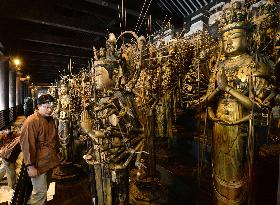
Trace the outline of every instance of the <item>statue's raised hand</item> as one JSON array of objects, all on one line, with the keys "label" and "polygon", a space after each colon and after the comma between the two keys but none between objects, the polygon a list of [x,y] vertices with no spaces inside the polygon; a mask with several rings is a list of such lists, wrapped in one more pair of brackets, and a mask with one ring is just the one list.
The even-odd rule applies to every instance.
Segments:
[{"label": "statue's raised hand", "polygon": [[88,111],[83,111],[81,115],[81,128],[87,133],[91,131],[92,129],[92,123],[88,113]]}]

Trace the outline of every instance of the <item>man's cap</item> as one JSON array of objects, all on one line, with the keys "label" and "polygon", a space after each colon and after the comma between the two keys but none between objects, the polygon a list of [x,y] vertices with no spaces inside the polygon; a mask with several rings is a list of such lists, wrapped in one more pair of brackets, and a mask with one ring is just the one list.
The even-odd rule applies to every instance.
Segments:
[{"label": "man's cap", "polygon": [[37,101],[37,105],[40,105],[48,103],[55,102],[55,99],[49,94],[44,94],[40,96]]}]

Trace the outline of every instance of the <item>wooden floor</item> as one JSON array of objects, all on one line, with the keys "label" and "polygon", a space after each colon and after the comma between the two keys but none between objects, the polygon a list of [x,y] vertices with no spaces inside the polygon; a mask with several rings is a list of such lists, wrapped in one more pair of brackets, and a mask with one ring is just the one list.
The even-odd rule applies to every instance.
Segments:
[{"label": "wooden floor", "polygon": [[82,175],[78,180],[67,182],[60,183],[56,183],[56,191],[53,200],[49,201],[46,205],[92,205],[91,200],[90,189],[89,184],[89,180],[86,176]]}]

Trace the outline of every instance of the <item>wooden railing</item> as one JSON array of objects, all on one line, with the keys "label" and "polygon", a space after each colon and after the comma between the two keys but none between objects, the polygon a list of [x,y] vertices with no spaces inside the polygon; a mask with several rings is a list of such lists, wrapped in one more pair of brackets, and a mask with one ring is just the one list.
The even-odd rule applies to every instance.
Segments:
[{"label": "wooden railing", "polygon": [[17,107],[13,107],[8,110],[1,110],[0,113],[0,130],[4,128],[4,127],[8,125],[12,122],[16,120],[18,114],[17,111],[18,110]]},{"label": "wooden railing", "polygon": [[11,107],[9,110],[9,122],[11,122],[15,121],[17,116],[17,112],[16,107]]},{"label": "wooden railing", "polygon": [[9,119],[8,110],[1,110],[0,113],[0,130],[2,129],[9,124]]}]

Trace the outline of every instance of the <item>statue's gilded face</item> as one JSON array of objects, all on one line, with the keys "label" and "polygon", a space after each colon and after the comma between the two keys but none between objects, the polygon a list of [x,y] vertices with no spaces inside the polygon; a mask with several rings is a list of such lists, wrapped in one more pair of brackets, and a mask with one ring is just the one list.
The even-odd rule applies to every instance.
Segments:
[{"label": "statue's gilded face", "polygon": [[67,87],[63,84],[62,83],[60,90],[60,94],[66,94],[67,92]]},{"label": "statue's gilded face", "polygon": [[95,81],[96,89],[98,90],[102,90],[108,88],[111,82],[111,79],[110,79],[108,71],[103,67],[99,67],[101,66],[95,68]]},{"label": "statue's gilded face", "polygon": [[247,44],[246,33],[244,29],[231,29],[233,30],[226,31],[223,35],[223,45],[224,51],[226,55],[238,55],[243,53],[246,52]]},{"label": "statue's gilded face", "polygon": [[101,57],[105,57],[106,56],[106,52],[104,48],[101,48],[99,52],[99,56]]}]

